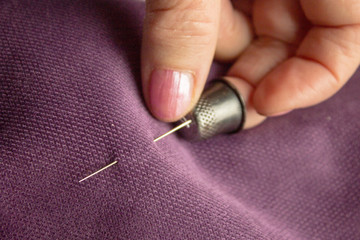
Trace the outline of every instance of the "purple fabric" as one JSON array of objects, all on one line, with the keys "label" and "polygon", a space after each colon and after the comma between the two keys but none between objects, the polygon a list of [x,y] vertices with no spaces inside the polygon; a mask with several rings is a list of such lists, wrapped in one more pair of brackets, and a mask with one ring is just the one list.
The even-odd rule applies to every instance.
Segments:
[{"label": "purple fabric", "polygon": [[[70,1],[3,1],[0,6],[0,239],[360,239],[360,72],[355,75],[341,91],[329,100],[315,107],[295,111],[288,115],[270,119],[260,126],[238,134],[221,136],[202,142],[193,143],[182,140],[176,134],[156,143],[151,141],[172,127],[152,118],[145,106],[141,95],[139,57],[144,3],[135,0],[107,1],[96,0]],[[79,184],[80,179],[115,159],[120,163]],[[221,74],[221,66],[213,66],[212,77]]]}]

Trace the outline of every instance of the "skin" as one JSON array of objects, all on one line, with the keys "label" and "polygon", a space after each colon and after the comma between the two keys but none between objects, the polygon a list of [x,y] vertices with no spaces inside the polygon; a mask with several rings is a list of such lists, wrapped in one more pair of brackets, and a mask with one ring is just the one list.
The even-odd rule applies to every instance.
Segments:
[{"label": "skin", "polygon": [[360,0],[236,0],[231,2],[227,0],[147,0],[142,49],[142,80],[145,99],[149,107],[149,81],[151,73],[154,69],[174,69],[178,71],[191,72],[194,76],[194,89],[191,95],[191,102],[184,113],[172,119],[158,119],[164,121],[174,121],[179,119],[194,107],[202,92],[213,59],[233,63],[226,75],[237,87],[240,92],[246,96],[248,116],[245,128],[250,128],[262,122],[266,116],[274,116],[299,108],[307,107],[320,103],[335,94],[349,79],[360,65]]}]

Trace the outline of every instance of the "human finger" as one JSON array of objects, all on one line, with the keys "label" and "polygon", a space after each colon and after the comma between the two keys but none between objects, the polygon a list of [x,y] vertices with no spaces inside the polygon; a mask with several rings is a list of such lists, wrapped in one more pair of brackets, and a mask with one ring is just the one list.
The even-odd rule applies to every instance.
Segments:
[{"label": "human finger", "polygon": [[172,1],[162,0],[148,0],[146,3],[146,15],[144,23],[144,28],[142,46],[142,77],[143,91],[147,105],[154,116],[163,121],[176,121],[187,113],[194,105],[197,101],[203,89],[215,51],[218,30],[220,11],[220,0],[176,0]]},{"label": "human finger", "polygon": [[253,37],[253,32],[251,24],[249,18],[244,13],[233,8],[233,6],[229,0],[221,0],[221,10],[219,28],[215,55],[215,59],[222,61],[230,61],[235,59],[250,43]]},{"label": "human finger", "polygon": [[[342,87],[355,71],[359,65],[360,61],[360,5],[355,1],[344,1],[328,0],[316,1],[315,6],[312,1],[302,0],[301,2],[304,12],[307,17],[315,26],[309,31],[300,45],[295,57],[288,60],[281,64],[268,74],[264,78],[256,90],[254,96],[254,104],[258,112],[265,115],[271,115],[297,108],[307,107],[318,103],[330,97],[334,94]],[[346,14],[347,9],[351,9],[351,14]]]}]

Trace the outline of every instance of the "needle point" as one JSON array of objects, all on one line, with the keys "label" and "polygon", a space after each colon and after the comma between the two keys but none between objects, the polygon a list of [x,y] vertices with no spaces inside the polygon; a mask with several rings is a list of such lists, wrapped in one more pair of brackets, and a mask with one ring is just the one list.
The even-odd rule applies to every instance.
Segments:
[{"label": "needle point", "polygon": [[192,120],[188,120],[186,121],[174,128],[162,135],[153,140],[153,142],[156,142],[165,137],[176,131],[177,131],[184,127],[189,125],[190,123],[191,125]]}]

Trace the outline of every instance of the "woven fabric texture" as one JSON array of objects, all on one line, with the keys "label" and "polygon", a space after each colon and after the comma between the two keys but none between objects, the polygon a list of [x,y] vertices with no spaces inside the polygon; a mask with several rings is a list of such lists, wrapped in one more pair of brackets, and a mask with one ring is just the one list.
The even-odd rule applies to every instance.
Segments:
[{"label": "woven fabric texture", "polygon": [[[170,129],[171,125],[155,120],[146,109],[141,93],[139,59],[144,2],[132,0],[111,1],[107,0],[55,0],[13,1],[2,0],[0,6],[0,239],[350,239],[360,239],[360,72],[356,74],[338,94],[321,104],[307,109],[297,110],[285,116],[270,119],[260,126],[237,134],[221,136],[201,142],[188,142],[174,134],[154,144],[151,140]],[[80,184],[80,179],[114,160],[119,163]],[[213,65],[211,77],[222,75],[225,66]]]}]

